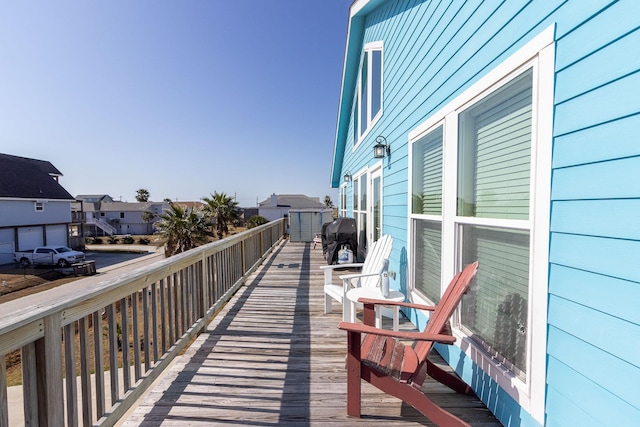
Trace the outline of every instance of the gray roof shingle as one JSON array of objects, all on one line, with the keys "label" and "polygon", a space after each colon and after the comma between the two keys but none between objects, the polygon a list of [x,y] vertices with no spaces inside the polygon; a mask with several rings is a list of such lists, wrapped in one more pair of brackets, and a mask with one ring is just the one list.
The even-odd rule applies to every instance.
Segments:
[{"label": "gray roof shingle", "polygon": [[0,198],[54,199],[63,200],[74,200],[73,196],[66,191],[52,176],[62,176],[61,172],[48,161],[27,158],[9,155],[0,153]]}]

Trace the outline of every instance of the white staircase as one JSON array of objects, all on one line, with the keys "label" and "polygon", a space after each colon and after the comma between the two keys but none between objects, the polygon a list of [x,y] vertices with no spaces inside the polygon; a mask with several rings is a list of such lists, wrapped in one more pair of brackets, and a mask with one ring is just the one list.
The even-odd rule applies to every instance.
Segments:
[{"label": "white staircase", "polygon": [[107,234],[109,235],[113,235],[117,233],[117,229],[112,226],[104,220],[100,218],[91,218],[87,220],[87,224],[92,224],[96,226],[102,230]]}]

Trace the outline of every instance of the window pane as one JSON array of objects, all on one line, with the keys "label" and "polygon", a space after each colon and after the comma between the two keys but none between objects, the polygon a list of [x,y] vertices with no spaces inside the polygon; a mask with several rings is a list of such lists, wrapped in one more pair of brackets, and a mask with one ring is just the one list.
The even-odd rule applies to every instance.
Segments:
[{"label": "window pane", "polygon": [[360,201],[360,209],[364,211],[365,210],[367,209],[367,182],[366,175],[363,175],[362,179],[360,179],[361,188],[360,192],[361,196]]},{"label": "window pane", "polygon": [[527,219],[529,211],[532,113],[532,73],[530,69],[503,88],[459,115],[459,153],[458,214],[462,216],[513,219]]},{"label": "window pane", "polygon": [[364,259],[364,255],[366,255],[368,249],[367,240],[367,217],[366,213],[361,213],[357,216],[359,216],[358,227],[357,231],[358,235],[358,252],[361,252],[361,255]]},{"label": "window pane", "polygon": [[442,166],[443,128],[439,127],[417,142],[413,146],[413,175],[412,190],[413,194],[412,201],[412,213],[439,215],[442,213]]},{"label": "window pane", "polygon": [[353,114],[354,138],[354,146],[358,141],[359,135],[359,131],[358,127],[359,121],[358,122],[359,116],[358,118],[359,112],[359,105],[357,95],[356,98],[354,110]]},{"label": "window pane", "polygon": [[426,295],[432,302],[436,303],[440,300],[441,292],[441,244],[442,238],[441,223],[432,221],[414,220],[415,264],[415,282],[416,288]]},{"label": "window pane", "polygon": [[353,182],[353,201],[354,207],[353,206],[354,211],[359,209],[359,203],[358,205],[359,197],[358,193],[359,185],[359,179],[354,179]]},{"label": "window pane", "polygon": [[462,230],[462,260],[464,265],[479,260],[479,269],[470,291],[463,298],[461,306],[461,320],[463,326],[473,339],[524,379],[526,368],[526,350],[529,276],[529,231],[509,230],[479,226],[463,225]]},{"label": "window pane", "polygon": [[360,83],[360,127],[361,125],[360,134],[361,135],[366,131],[368,124],[369,120],[368,107],[368,89],[369,85],[368,74],[368,52],[365,52],[362,65]]},{"label": "window pane", "polygon": [[372,61],[371,74],[371,118],[375,117],[377,113],[381,110],[382,94],[382,50],[375,50],[371,52]]},{"label": "window pane", "polygon": [[374,226],[373,233],[373,242],[377,241],[381,236],[382,226],[382,221],[381,212],[382,208],[381,199],[381,178],[378,176],[373,179],[372,183],[372,187],[373,217],[373,222]]}]

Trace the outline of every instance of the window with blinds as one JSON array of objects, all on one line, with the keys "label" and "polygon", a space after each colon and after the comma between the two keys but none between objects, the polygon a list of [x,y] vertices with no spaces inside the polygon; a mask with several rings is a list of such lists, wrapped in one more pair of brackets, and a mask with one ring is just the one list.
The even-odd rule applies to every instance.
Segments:
[{"label": "window with blinds", "polygon": [[409,296],[419,303],[438,302],[451,277],[473,261],[479,261],[478,272],[451,321],[453,335],[464,340],[461,350],[503,390],[522,406],[539,408],[538,417],[544,419],[547,354],[543,344],[547,341],[548,322],[549,228],[550,216],[555,59],[554,26],[549,28],[460,93],[426,116],[423,122],[409,132],[409,235]]},{"label": "window with blinds", "polygon": [[[458,217],[476,217],[475,225],[464,224],[462,218],[458,220],[462,238],[462,260],[464,265],[477,260],[481,266],[471,291],[463,298],[461,321],[463,330],[524,380],[526,371],[526,355],[529,277],[529,229],[522,229],[522,220],[529,219],[531,152],[532,105],[532,71],[529,70],[459,115],[458,182]],[[502,227],[482,226],[482,218],[500,219]]]},{"label": "window with blinds", "polygon": [[441,125],[438,128],[431,132],[419,141],[413,145],[413,158],[412,213],[417,214],[442,215],[442,171],[443,149],[443,130]]},{"label": "window with blinds", "polygon": [[364,47],[355,92],[353,111],[354,147],[365,137],[365,136],[382,114],[383,104],[383,41],[369,43]]},{"label": "window with blinds", "polygon": [[415,274],[414,279],[416,289],[420,290],[431,302],[436,303],[440,301],[441,293],[441,260],[442,238],[442,222],[422,220],[414,222],[415,266]]},{"label": "window with blinds", "polygon": [[429,217],[414,222],[413,233],[415,252],[415,259],[414,280],[416,288],[435,304],[440,300],[441,292],[442,203],[443,127],[439,126],[412,145],[412,166],[413,170],[412,195],[412,214],[429,215]]},{"label": "window with blinds", "polygon": [[463,266],[477,260],[483,267],[478,269],[474,284],[470,290],[463,298],[461,306],[461,323],[464,331],[521,379],[525,380],[526,368],[526,356],[529,271],[529,232],[521,230],[506,230],[489,227],[462,225],[463,250],[462,256]]},{"label": "window with blinds", "polygon": [[460,114],[459,119],[458,206],[458,215],[489,218],[528,219],[530,188],[532,101],[532,72],[528,71],[500,91]]}]

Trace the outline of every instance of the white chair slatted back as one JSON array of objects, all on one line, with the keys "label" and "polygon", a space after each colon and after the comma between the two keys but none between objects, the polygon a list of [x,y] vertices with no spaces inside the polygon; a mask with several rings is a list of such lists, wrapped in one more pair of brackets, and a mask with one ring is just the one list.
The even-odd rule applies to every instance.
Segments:
[{"label": "white chair slatted back", "polygon": [[[382,235],[380,239],[373,243],[367,254],[366,258],[362,267],[361,274],[380,274],[384,266],[383,260],[389,258],[392,248],[392,239],[390,235]],[[380,280],[380,276],[369,276],[360,279],[360,286],[365,287],[374,287],[378,285]]]}]

